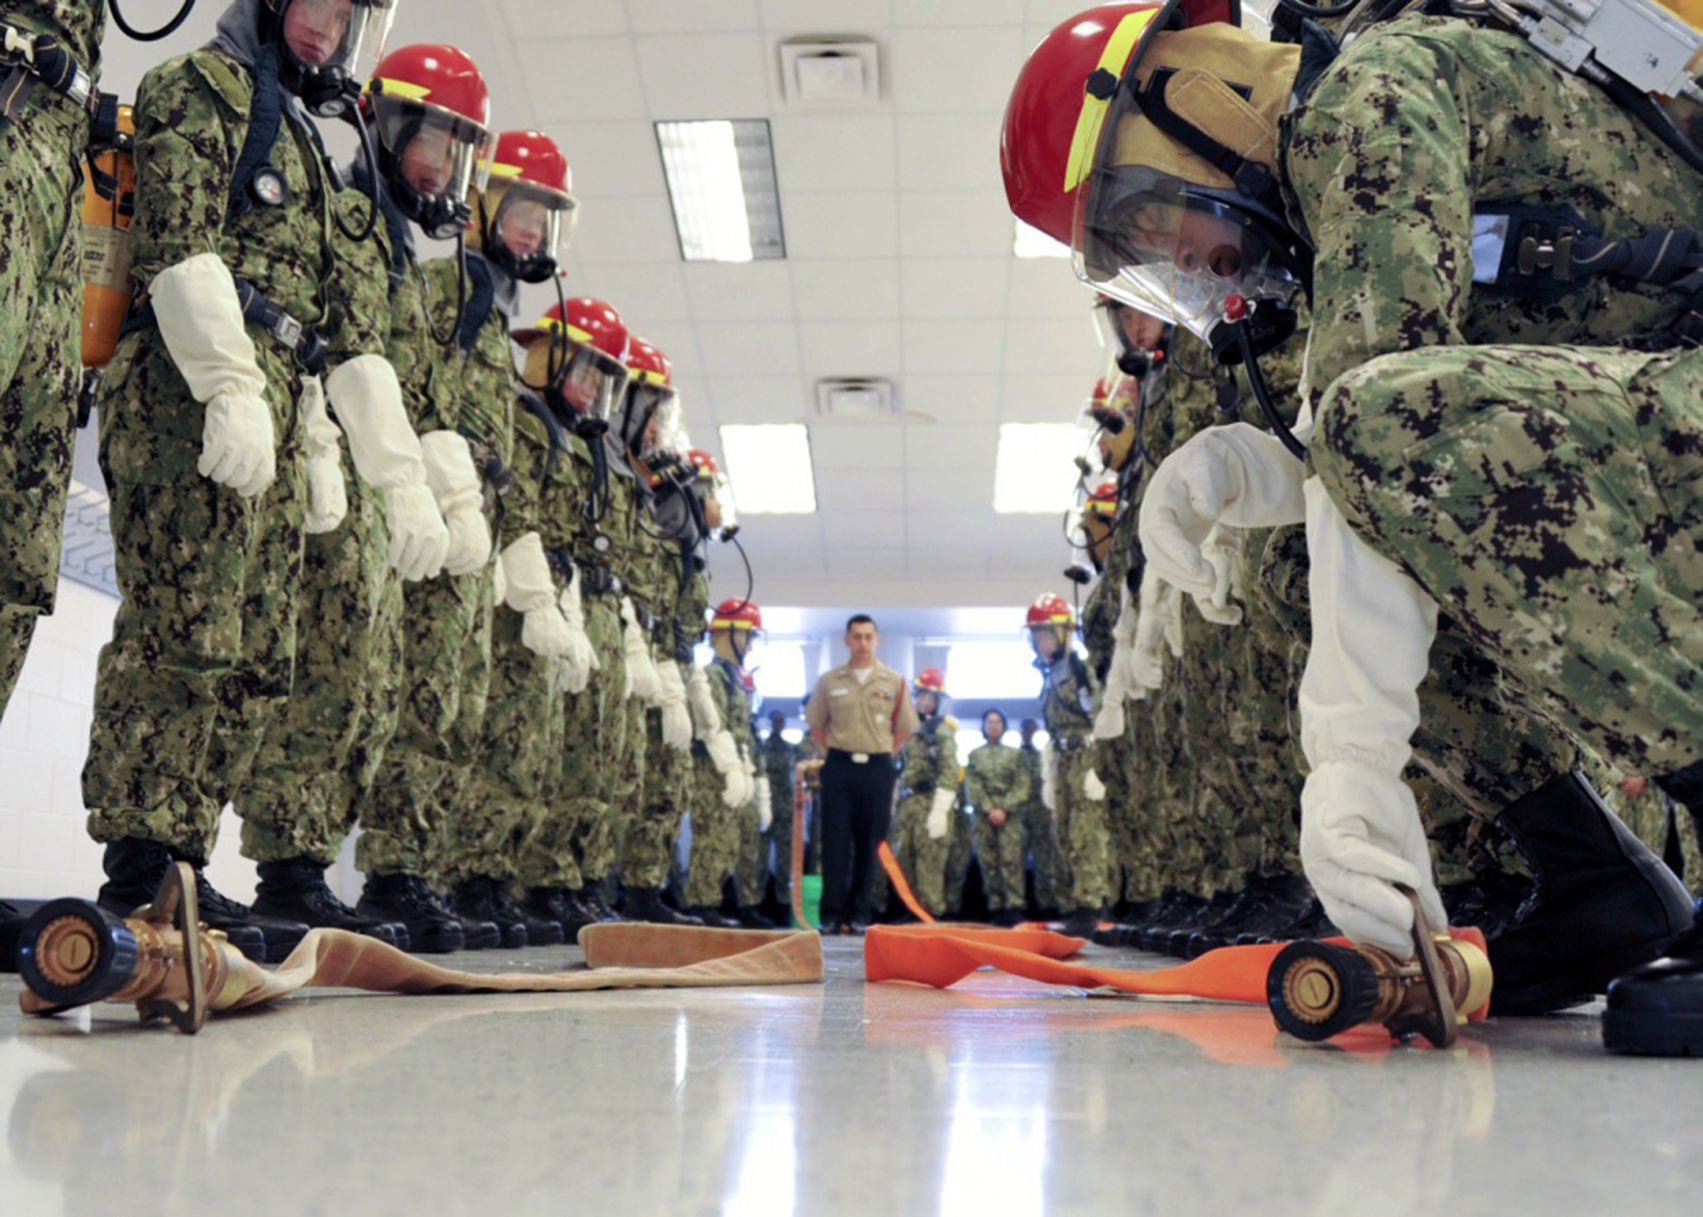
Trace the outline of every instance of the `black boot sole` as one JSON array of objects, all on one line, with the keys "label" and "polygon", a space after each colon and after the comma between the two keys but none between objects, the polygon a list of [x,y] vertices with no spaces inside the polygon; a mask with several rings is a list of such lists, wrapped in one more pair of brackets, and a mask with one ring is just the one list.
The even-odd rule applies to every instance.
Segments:
[{"label": "black boot sole", "polygon": [[[268,950],[266,937],[259,928],[250,924],[219,926],[208,923],[209,928],[218,929],[225,933],[228,942],[249,960],[256,963],[266,963]],[[120,918],[129,917],[151,897],[132,903],[103,896],[96,901],[100,908]]]},{"label": "black boot sole", "polygon": [[1606,991],[1609,982],[1623,973],[1660,957],[1671,940],[1669,936],[1658,938],[1592,956],[1588,963],[1515,990],[1508,990],[1497,984],[1492,989],[1491,1014],[1497,1016],[1526,1017],[1539,1016],[1588,1003]]}]

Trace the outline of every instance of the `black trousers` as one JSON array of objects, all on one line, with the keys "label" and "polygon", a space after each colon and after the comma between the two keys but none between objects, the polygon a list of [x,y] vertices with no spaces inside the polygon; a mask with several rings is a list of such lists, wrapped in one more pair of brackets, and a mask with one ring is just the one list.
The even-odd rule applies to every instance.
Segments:
[{"label": "black trousers", "polygon": [[866,763],[855,763],[848,753],[830,749],[821,774],[822,820],[821,862],[823,881],[820,915],[822,924],[830,928],[847,921],[871,921],[871,881],[877,845],[886,837],[891,816],[893,791],[897,773],[890,754],[873,754]]}]

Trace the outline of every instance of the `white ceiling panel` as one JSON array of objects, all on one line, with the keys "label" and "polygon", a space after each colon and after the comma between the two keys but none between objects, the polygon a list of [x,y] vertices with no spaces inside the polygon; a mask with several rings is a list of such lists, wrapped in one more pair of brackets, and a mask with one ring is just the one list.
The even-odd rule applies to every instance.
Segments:
[{"label": "white ceiling panel", "polygon": [[791,267],[795,302],[800,316],[826,321],[897,317],[900,311],[899,262],[894,259],[792,261]]},{"label": "white ceiling panel", "polygon": [[[763,533],[752,533],[748,527],[742,527],[740,538],[742,544],[749,546],[754,538],[760,538],[764,569],[759,574],[754,566],[753,573],[757,576],[754,597],[761,604],[765,580],[783,576],[790,581],[802,579],[822,579],[826,574],[824,551],[819,541],[805,546],[779,546]],[[716,579],[726,578],[736,594],[742,593],[745,576],[743,567],[736,553],[729,547],[724,558],[722,547],[716,547],[711,559]],[[771,517],[753,517],[753,519],[767,521]]]},{"label": "white ceiling panel", "polygon": [[620,311],[631,332],[644,336],[646,325],[658,322],[690,321],[693,316],[678,263],[598,263],[569,276],[563,287],[569,296],[590,296],[606,299]]},{"label": "white ceiling panel", "polygon": [[741,423],[775,423],[800,421],[806,418],[811,407],[811,385],[805,378],[794,376],[743,376],[721,375],[715,378],[713,392],[718,416],[722,422]]},{"label": "white ceiling panel", "polygon": [[1000,422],[1066,422],[1075,420],[1089,397],[1098,378],[1097,364],[1095,368],[1049,373],[1008,373],[1002,377],[1002,404],[999,418]]},{"label": "white ceiling panel", "polygon": [[913,514],[977,508],[992,519],[993,474],[990,466],[971,470],[907,469],[905,487],[907,511]]},{"label": "white ceiling panel", "polygon": [[689,4],[678,0],[625,0],[632,31],[642,34],[657,34],[756,29],[759,23],[756,0],[690,0]]},{"label": "white ceiling panel", "polygon": [[1090,310],[1096,297],[1094,291],[1077,279],[1070,261],[1065,259],[1026,259],[1014,258],[1006,303],[1007,312],[1014,317],[1056,317],[1076,311],[1082,315],[1084,327],[1091,330]]},{"label": "white ceiling panel", "polygon": [[1011,256],[1013,237],[1012,221],[1002,202],[1003,196],[986,188],[972,191],[904,191],[899,196],[900,255],[907,258],[974,257]]},{"label": "white ceiling panel", "polygon": [[[1061,570],[1069,556],[1063,533],[1063,513],[997,515],[992,550],[995,562],[1025,563],[1039,554],[1051,557],[1046,570]],[[1036,589],[1036,594],[1044,590],[1065,591],[1066,580],[1055,574],[1045,586]]]},{"label": "white ceiling panel", "polygon": [[933,426],[912,428],[907,440],[908,465],[912,469],[946,469],[991,467],[997,447],[997,429],[985,424],[940,424]]},{"label": "white ceiling panel", "polygon": [[901,266],[902,304],[905,318],[942,319],[981,317],[998,318],[1004,315],[1007,278],[1012,259],[935,259],[905,258]]},{"label": "white ceiling panel", "polygon": [[1002,322],[953,320],[945,321],[915,320],[904,325],[904,364],[906,372],[928,372],[943,373],[992,369],[999,366],[1005,338],[1005,326]]},{"label": "white ceiling panel", "polygon": [[923,512],[913,511],[908,513],[907,539],[910,546],[957,546],[972,547],[985,552],[988,541],[988,532],[993,518],[984,506],[968,507],[962,505],[956,508],[936,509]]},{"label": "white ceiling panel", "polygon": [[594,212],[598,217],[594,230],[589,224],[583,232],[576,230],[576,244],[584,242],[582,262],[589,267],[594,258],[616,262],[679,262],[679,247],[669,203],[665,195],[604,197],[593,194],[588,199],[588,215]]},{"label": "white ceiling panel", "polygon": [[797,374],[799,370],[797,333],[794,324],[783,322],[706,322],[697,327],[705,370],[713,375],[756,376]]},{"label": "white ceiling panel", "polygon": [[794,32],[803,31],[824,34],[841,34],[855,32],[873,33],[892,24],[894,8],[911,4],[917,0],[759,0],[760,18],[765,29]]},{"label": "white ceiling panel", "polygon": [[985,543],[971,546],[920,548],[913,546],[906,551],[907,574],[914,580],[946,579],[951,580],[983,579],[987,574],[989,558]]},{"label": "white ceiling panel", "polygon": [[830,541],[827,555],[829,575],[832,579],[862,581],[891,580],[902,577],[905,567],[903,548],[896,546],[882,548],[868,547],[855,548],[849,545],[839,545]]},{"label": "white ceiling panel", "polygon": [[831,423],[813,422],[810,427],[811,450],[815,465],[820,469],[870,468],[889,469],[901,467],[904,462],[904,429],[896,424],[882,423]]},{"label": "white ceiling panel", "polygon": [[903,362],[899,321],[858,320],[833,322],[804,322],[798,326],[803,367],[808,374],[818,377],[861,377],[892,378],[899,374]]},{"label": "white ceiling panel", "polygon": [[817,471],[816,490],[819,508],[827,513],[856,512],[871,507],[897,507],[904,503],[904,473],[898,469],[823,469]]},{"label": "white ceiling panel", "polygon": [[647,320],[642,328],[634,327],[630,332],[637,334],[659,348],[670,361],[675,373],[690,376],[703,374],[706,370],[702,359],[697,328],[689,323],[676,321]]},{"label": "white ceiling panel", "polygon": [[894,20],[898,27],[971,26],[1021,23],[1024,19],[1025,0],[902,0],[896,5]]},{"label": "white ceiling panel", "polygon": [[988,111],[974,114],[908,115],[898,124],[899,186],[901,190],[981,189],[1002,190],[998,158],[998,144],[1002,111]]},{"label": "white ceiling panel", "polygon": [[884,192],[792,193],[783,196],[783,222],[789,258],[807,259],[838,258],[862,259],[895,257],[897,253],[897,196]]},{"label": "white ceiling panel", "polygon": [[512,36],[516,42],[555,37],[586,37],[628,33],[625,7],[622,0],[575,0],[570,5],[559,0],[502,0],[502,10]]},{"label": "white ceiling panel", "polygon": [[646,35],[636,39],[644,93],[653,115],[660,119],[703,118],[751,118],[765,115],[769,106],[763,35],[755,33]]},{"label": "white ceiling panel", "polygon": [[[573,172],[576,194],[590,189],[596,196],[625,195],[658,195],[664,190],[664,181],[653,128],[647,120],[555,123],[544,128],[544,132],[556,141],[566,155]],[[590,212],[586,209],[578,219],[583,223]]]},{"label": "white ceiling panel", "polygon": [[1088,368],[1091,382],[1104,360],[1093,325],[1088,317],[1079,315],[1075,317],[1047,319],[1027,319],[1021,326],[1022,341],[1007,343],[1003,365],[1008,371],[1029,372],[1049,372]]},{"label": "white ceiling panel", "polygon": [[775,153],[777,178],[785,191],[891,190],[896,182],[896,150],[894,120],[887,115],[788,115],[774,118],[771,132]]},{"label": "white ceiling panel", "polygon": [[727,320],[790,320],[795,316],[790,272],[784,260],[777,259],[740,263],[697,262],[685,264],[683,268],[688,297],[699,318]]},{"label": "white ceiling panel", "polygon": [[998,419],[1000,380],[995,374],[964,371],[951,373],[906,373],[902,385],[902,398],[907,415],[922,414],[944,423],[960,422],[991,423]]},{"label": "white ceiling panel", "polygon": [[526,118],[526,126],[598,120],[643,118],[648,114],[630,37],[535,38],[517,34],[515,49],[530,97],[539,112]]},{"label": "white ceiling panel", "polygon": [[802,548],[821,545],[821,516],[815,514],[803,515],[741,515],[740,541],[749,549],[755,544],[772,545],[784,548]]},{"label": "white ceiling panel", "polygon": [[[949,113],[1002,112],[1023,53],[1023,34],[1020,24],[981,24],[968,28],[902,30],[894,40],[891,62],[894,106],[901,113]],[[929,5],[901,5],[901,9],[928,9]]]},{"label": "white ceiling panel", "polygon": [[904,542],[906,513],[902,510],[867,506],[852,511],[823,513],[823,534],[832,559],[834,548],[841,545],[853,548],[888,546],[897,561]]}]

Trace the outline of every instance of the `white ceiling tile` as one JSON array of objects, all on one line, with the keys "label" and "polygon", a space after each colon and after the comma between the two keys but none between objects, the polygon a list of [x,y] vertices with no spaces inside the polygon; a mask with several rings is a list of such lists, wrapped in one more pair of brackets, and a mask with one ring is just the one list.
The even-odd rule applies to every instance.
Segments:
[{"label": "white ceiling tile", "polygon": [[997,428],[989,424],[939,424],[927,427],[912,427],[907,437],[908,466],[912,469],[992,468],[997,447]]},{"label": "white ceiling tile", "polygon": [[739,376],[719,375],[714,380],[713,393],[719,419],[725,423],[779,423],[805,420],[812,406],[812,390],[808,381],[798,376]]},{"label": "white ceiling tile", "polygon": [[903,565],[898,553],[904,537],[906,514],[903,510],[864,506],[853,510],[823,513],[823,533],[831,564],[840,546],[852,548],[890,546],[894,561],[890,571],[895,574]]},{"label": "white ceiling tile", "polygon": [[907,573],[912,580],[926,581],[933,579],[981,579],[987,575],[989,558],[985,545],[943,548],[910,546],[906,551]]},{"label": "white ceiling tile", "polygon": [[1012,317],[1056,317],[1079,313],[1086,328],[1092,330],[1091,311],[1097,295],[1077,278],[1069,261],[1061,259],[1013,259],[1006,306]]},{"label": "white ceiling tile", "polygon": [[891,25],[895,5],[913,4],[917,0],[759,0],[760,19],[766,29],[793,31],[808,30],[814,33],[827,34],[855,32],[871,33],[878,27]]},{"label": "white ceiling tile", "polygon": [[1022,341],[1006,343],[1004,366],[1008,371],[1067,371],[1080,368],[1092,381],[1103,365],[1104,359],[1094,327],[1087,318],[1079,316],[1074,318],[1028,319],[1020,326]]},{"label": "white ceiling tile", "polygon": [[903,191],[899,196],[900,254],[906,258],[925,257],[1012,256],[1013,223],[1002,192],[994,188],[968,191]]},{"label": "white ceiling tile", "polygon": [[815,514],[803,515],[785,514],[777,515],[740,513],[740,540],[752,554],[754,567],[764,546],[771,545],[784,548],[796,548],[821,547],[821,516]]},{"label": "white ceiling tile", "polygon": [[1088,5],[1082,0],[1025,0],[1023,18],[1024,22],[1041,24],[1050,29],[1083,11]]},{"label": "white ceiling tile", "polygon": [[898,316],[900,304],[898,260],[889,259],[805,261],[793,259],[791,265],[795,304],[800,318],[825,321],[861,318],[889,318]]},{"label": "white ceiling tile", "polygon": [[902,261],[902,305],[905,318],[936,318],[1003,317],[1009,259],[927,259],[907,258]]},{"label": "white ceiling tile", "polygon": [[530,125],[646,117],[647,111],[630,37],[518,38],[514,45],[530,98],[540,110],[526,119]]},{"label": "white ceiling tile", "polygon": [[[687,297],[680,263],[608,263],[597,262],[571,272],[563,287],[569,296],[591,296],[606,300],[617,308],[632,331],[642,334],[645,326],[658,321],[674,322],[690,320],[693,314]],[[553,292],[549,292],[547,307],[554,304]]]},{"label": "white ceiling tile", "polygon": [[696,327],[687,322],[675,321],[646,320],[642,325],[635,322],[630,328],[630,332],[652,343],[670,360],[673,373],[691,376],[703,374],[707,370],[702,360]]},{"label": "white ceiling tile", "polygon": [[730,321],[745,320],[790,320],[794,315],[791,278],[784,260],[776,259],[739,263],[717,263],[703,262],[682,264],[689,299],[698,317]]},{"label": "white ceiling tile", "polygon": [[593,258],[613,262],[679,262],[679,244],[670,207],[666,197],[659,194],[588,199],[587,213],[596,219],[588,219],[586,229],[576,231],[576,246],[583,242],[587,247],[583,261],[589,267]]},{"label": "white ceiling tile", "polygon": [[1002,322],[985,320],[910,320],[903,324],[904,372],[941,372],[980,371],[998,367],[1002,356],[1006,329]]},{"label": "white ceiling tile", "polygon": [[797,336],[794,325],[784,322],[701,322],[697,329],[705,369],[713,375],[756,376],[796,374],[799,370]]},{"label": "white ceiling tile", "polygon": [[897,212],[895,195],[883,192],[848,192],[844,193],[789,193],[783,197],[783,222],[789,258],[891,258],[897,255]]},{"label": "white ceiling tile", "polygon": [[898,125],[899,187],[903,190],[976,189],[1003,190],[998,151],[1001,122],[1001,111],[987,111],[971,114],[907,115]]},{"label": "white ceiling tile", "polygon": [[941,470],[912,468],[907,470],[905,486],[907,511],[913,516],[945,510],[967,510],[975,506],[990,511],[993,498],[993,469],[990,463],[978,469]]},{"label": "white ceiling tile", "polygon": [[881,423],[833,423],[813,422],[810,426],[811,451],[814,463],[820,469],[855,468],[894,469],[902,466],[904,458],[904,429],[897,425]]},{"label": "white ceiling tile", "polygon": [[[1028,562],[1041,555],[1056,555],[1056,559],[1046,565],[1049,570],[1061,570],[1069,556],[1069,548],[1063,534],[1062,512],[996,515],[992,550],[996,569],[1001,562]],[[1061,575],[1055,575],[1043,590],[1052,590],[1068,596],[1068,584]]]},{"label": "white ceiling tile", "polygon": [[924,415],[938,422],[995,423],[999,416],[999,377],[994,373],[952,372],[948,373],[907,373],[901,382],[900,393],[907,416]]},{"label": "white ceiling tile", "polygon": [[798,326],[804,372],[813,377],[851,376],[892,378],[898,375],[902,365],[901,328],[897,320],[857,320],[859,321],[802,322]]},{"label": "white ceiling tile", "polygon": [[[598,209],[585,201],[600,196],[662,193],[665,187],[652,124],[641,120],[550,124],[543,129],[564,151],[572,169],[574,189],[588,213]],[[584,223],[586,214],[578,218]]]},{"label": "white ceiling tile", "polygon": [[[826,569],[823,549],[819,544],[813,547],[773,545],[760,533],[753,533],[747,528],[741,528],[741,543],[749,548],[753,543],[751,537],[762,537],[761,545],[751,556],[758,589],[756,597],[762,599],[761,587],[766,579],[783,577],[790,581],[805,579],[821,579],[825,577]],[[736,553],[728,546],[726,558],[722,558],[722,550],[718,546],[711,561],[718,565],[725,562],[734,595],[742,595],[745,575]],[[752,517],[760,521],[768,521],[771,517]]]},{"label": "white ceiling tile", "polygon": [[1038,373],[1006,373],[1002,378],[1002,392],[999,422],[1063,422],[1076,420],[1099,377],[1098,369],[1085,367],[1077,371]]},{"label": "white ceiling tile", "polygon": [[883,115],[778,116],[771,123],[778,181],[784,191],[880,190],[893,188],[896,178],[896,142],[893,118]]},{"label": "white ceiling tile", "polygon": [[[892,75],[892,99],[900,113],[992,113],[996,120],[1003,111],[1025,50],[1020,24],[983,25],[972,28],[902,30],[893,40]],[[901,5],[901,10],[927,7],[919,5]]]},{"label": "white ceiling tile", "polygon": [[746,118],[766,116],[769,107],[763,35],[755,33],[647,35],[636,38],[638,63],[651,116],[656,119],[713,118]]},{"label": "white ceiling tile", "polygon": [[856,512],[871,507],[898,507],[904,504],[904,473],[898,469],[843,469],[821,468],[816,472],[816,488],[819,507],[826,512]]},{"label": "white ceiling tile", "polygon": [[955,507],[925,511],[908,512],[908,543],[914,546],[961,546],[985,552],[994,515],[989,506],[979,505],[972,507],[961,504]]},{"label": "white ceiling tile", "polygon": [[510,35],[518,43],[548,37],[585,37],[602,35],[625,34],[628,30],[623,0],[577,0],[570,5],[558,0],[501,0]]},{"label": "white ceiling tile", "polygon": [[920,27],[969,25],[978,26],[1021,23],[1024,19],[1024,0],[901,0],[894,12],[895,24],[900,27]]},{"label": "white ceiling tile", "polygon": [[678,0],[625,0],[631,27],[635,33],[654,34],[755,29],[759,26],[756,0],[692,0],[689,4]]},{"label": "white ceiling tile", "polygon": [[892,580],[902,576],[905,568],[903,552],[898,546],[854,548],[835,544],[828,550],[827,559],[830,578],[841,581]]}]

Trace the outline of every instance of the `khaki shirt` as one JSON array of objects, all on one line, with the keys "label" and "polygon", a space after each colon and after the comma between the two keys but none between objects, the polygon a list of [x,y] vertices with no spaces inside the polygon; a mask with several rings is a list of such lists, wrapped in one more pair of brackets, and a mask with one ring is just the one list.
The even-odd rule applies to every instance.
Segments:
[{"label": "khaki shirt", "polygon": [[828,748],[854,753],[880,754],[893,752],[896,734],[915,732],[920,721],[910,700],[907,683],[898,672],[877,661],[866,680],[860,684],[849,662],[824,674],[818,681],[808,706],[807,719],[812,729],[825,729]]}]

